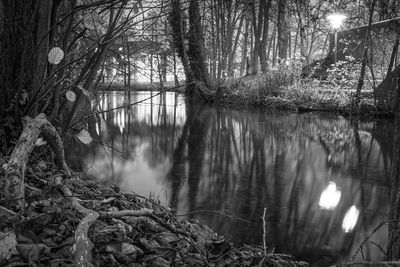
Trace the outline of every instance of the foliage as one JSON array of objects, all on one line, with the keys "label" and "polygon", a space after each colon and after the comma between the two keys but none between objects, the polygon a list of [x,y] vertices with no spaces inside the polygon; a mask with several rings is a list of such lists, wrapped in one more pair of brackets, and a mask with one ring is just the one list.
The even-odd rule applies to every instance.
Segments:
[{"label": "foliage", "polygon": [[[221,83],[219,93],[223,101],[230,103],[234,102],[254,106],[264,107],[268,109],[289,110],[318,110],[338,112],[346,114],[352,113],[352,101],[356,86],[360,68],[360,63],[356,61],[351,57],[347,57],[347,61],[340,61],[333,65],[327,71],[327,75],[326,79],[320,79],[312,78],[315,71],[319,68],[318,64],[314,66],[307,78],[301,76],[302,69],[300,61],[293,61],[269,71],[268,73],[255,76],[251,76],[240,79],[226,79]],[[391,112],[377,106],[374,97],[373,90],[364,90],[360,106],[360,110],[364,113],[369,114],[390,114]]]}]

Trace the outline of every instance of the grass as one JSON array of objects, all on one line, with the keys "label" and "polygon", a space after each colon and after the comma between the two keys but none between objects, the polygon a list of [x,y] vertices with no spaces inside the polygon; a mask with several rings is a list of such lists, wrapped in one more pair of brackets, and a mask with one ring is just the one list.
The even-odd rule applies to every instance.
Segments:
[{"label": "grass", "polygon": [[336,81],[332,80],[324,81],[316,79],[310,79],[300,78],[294,73],[279,71],[275,71],[271,71],[266,75],[251,76],[233,80],[226,80],[220,84],[217,94],[219,98],[220,102],[231,104],[257,107],[274,110],[284,110],[300,112],[315,111],[328,111],[338,113],[345,115],[353,115],[358,114],[372,116],[393,116],[392,111],[386,108],[379,107],[374,99],[372,89],[365,89],[362,91],[361,102],[358,110],[353,103],[355,93],[356,83],[354,80]]}]

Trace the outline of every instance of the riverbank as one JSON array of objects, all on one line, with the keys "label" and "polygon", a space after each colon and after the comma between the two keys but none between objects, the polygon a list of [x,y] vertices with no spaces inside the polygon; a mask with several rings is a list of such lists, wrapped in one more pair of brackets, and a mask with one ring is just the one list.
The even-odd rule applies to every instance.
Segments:
[{"label": "riverbank", "polygon": [[241,107],[247,107],[260,108],[266,110],[274,110],[294,112],[298,113],[311,112],[330,112],[346,116],[376,117],[379,118],[394,118],[394,113],[390,108],[378,104],[372,90],[362,91],[360,104],[358,109],[354,108],[354,101],[355,89],[349,88],[349,85],[343,86],[339,84],[330,84],[324,81],[316,80],[299,80],[295,81],[292,79],[275,77],[271,80],[267,77],[254,76],[241,79],[231,80],[226,80],[217,88],[214,98],[218,103],[222,105],[236,108]]},{"label": "riverbank", "polygon": [[16,213],[8,209],[9,204],[16,200],[4,198],[4,170],[0,171],[0,266],[24,266],[28,265],[43,266],[112,266],[273,266],[307,266],[307,263],[298,261],[287,255],[265,253],[264,248],[259,246],[248,246],[236,247],[230,242],[207,227],[195,221],[178,220],[169,210],[153,200],[134,194],[122,194],[119,188],[101,183],[97,178],[81,173],[73,173],[69,178],[64,172],[57,169],[50,163],[36,159],[27,167],[25,180],[26,190],[25,205],[26,209],[23,214]]}]

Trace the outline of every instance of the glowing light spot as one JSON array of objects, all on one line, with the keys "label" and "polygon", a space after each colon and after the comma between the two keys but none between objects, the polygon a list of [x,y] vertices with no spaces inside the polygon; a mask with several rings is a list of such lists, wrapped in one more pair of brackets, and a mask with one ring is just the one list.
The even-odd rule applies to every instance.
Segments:
[{"label": "glowing light spot", "polygon": [[96,122],[96,131],[99,136],[100,134],[100,129],[99,122]]},{"label": "glowing light spot", "polygon": [[342,228],[346,233],[351,232],[354,228],[358,220],[359,215],[360,211],[358,210],[356,206],[352,205],[350,208],[346,213],[343,220],[342,224]]},{"label": "glowing light spot", "polygon": [[346,16],[342,14],[339,14],[335,13],[337,14],[332,14],[328,16],[327,17],[332,26],[332,28],[336,29],[340,28],[340,27],[345,19],[346,19]]},{"label": "glowing light spot", "polygon": [[319,201],[319,205],[321,209],[328,210],[332,210],[336,208],[339,202],[341,197],[341,193],[337,188],[336,184],[332,182],[329,183],[329,184],[324,190],[321,194],[321,196]]}]

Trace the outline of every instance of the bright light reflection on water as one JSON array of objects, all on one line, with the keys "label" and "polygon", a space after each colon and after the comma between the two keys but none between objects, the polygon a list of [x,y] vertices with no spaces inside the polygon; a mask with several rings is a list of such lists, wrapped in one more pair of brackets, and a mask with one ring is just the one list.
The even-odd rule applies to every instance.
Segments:
[{"label": "bright light reflection on water", "polygon": [[354,228],[358,220],[358,219],[360,212],[355,205],[354,205],[350,207],[350,208],[346,213],[343,220],[342,227],[345,233],[349,233],[349,232],[353,231]]},{"label": "bright light reflection on water", "polygon": [[329,182],[329,184],[324,190],[321,195],[319,202],[319,207],[320,205],[321,209],[328,210],[334,210],[337,206],[340,200],[341,196],[341,191],[337,189],[337,185],[333,182]]},{"label": "bright light reflection on water", "polygon": [[[125,109],[117,109],[107,113],[101,113],[95,129],[109,148],[98,145],[87,147],[87,152],[71,151],[78,146],[67,146],[75,157],[75,169],[86,170],[97,177],[119,186],[123,192],[135,192],[146,196],[153,195],[176,214],[187,214],[182,218],[199,220],[237,244],[251,244],[262,245],[262,224],[260,220],[265,207],[267,212],[268,247],[275,247],[275,251],[292,254],[302,260],[309,261],[314,266],[329,266],[351,255],[388,213],[390,201],[387,186],[389,182],[391,136],[394,126],[387,121],[352,121],[336,115],[320,113],[294,114],[225,109],[218,107],[205,107],[192,113],[185,106],[183,96],[173,93],[137,92],[126,95],[122,92],[110,92],[105,94],[98,107],[105,110],[121,106],[128,101],[137,104]],[[384,228],[369,239],[383,248],[387,243],[387,232]],[[365,259],[377,261],[382,260],[382,255],[376,246],[372,246],[364,253]],[[229,218],[220,214],[230,214]]]}]

